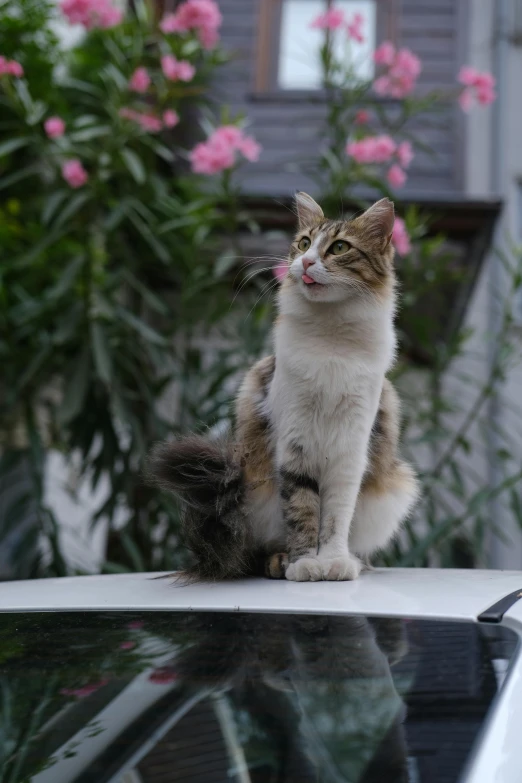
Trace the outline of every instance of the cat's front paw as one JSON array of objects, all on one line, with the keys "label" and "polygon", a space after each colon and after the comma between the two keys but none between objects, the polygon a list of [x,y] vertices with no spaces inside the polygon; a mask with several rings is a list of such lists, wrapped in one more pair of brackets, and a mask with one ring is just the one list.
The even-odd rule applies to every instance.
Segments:
[{"label": "cat's front paw", "polygon": [[322,579],[330,581],[348,581],[356,579],[359,575],[362,568],[362,562],[354,555],[348,554],[332,558],[321,560]]},{"label": "cat's front paw", "polygon": [[285,575],[287,580],[294,581],[319,581],[323,579],[321,565],[318,559],[310,557],[303,557],[290,564],[287,566]]}]

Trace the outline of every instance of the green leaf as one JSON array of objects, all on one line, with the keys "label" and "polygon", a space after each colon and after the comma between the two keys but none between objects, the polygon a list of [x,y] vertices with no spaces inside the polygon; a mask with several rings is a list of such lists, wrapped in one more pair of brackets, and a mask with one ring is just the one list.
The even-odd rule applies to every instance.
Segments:
[{"label": "green leaf", "polygon": [[78,143],[85,142],[95,138],[106,136],[112,133],[112,130],[110,126],[105,126],[98,125],[89,127],[71,133],[70,137],[73,142]]},{"label": "green leaf", "polygon": [[167,265],[170,262],[171,258],[170,254],[163,244],[157,240],[152,231],[138,214],[134,210],[134,212],[129,213],[129,219],[144,240],[154,252],[157,258]]},{"label": "green leaf", "polygon": [[100,88],[96,87],[90,83],[82,80],[71,78],[67,78],[60,84],[66,88],[71,88],[98,98],[102,103],[104,99],[104,92]]},{"label": "green leaf", "polygon": [[75,418],[83,408],[89,384],[90,368],[90,353],[86,345],[77,357],[74,363],[69,377],[65,384],[62,404],[58,412],[58,421],[63,424],[67,424]]},{"label": "green leaf", "polygon": [[120,533],[120,539],[123,546],[128,555],[130,560],[136,571],[142,572],[147,570],[138,547],[129,534],[124,529]]},{"label": "green leaf", "polygon": [[121,150],[121,155],[128,169],[137,183],[142,184],[146,181],[146,173],[143,165],[139,157],[129,148],[125,148]]},{"label": "green leaf", "polygon": [[216,280],[226,275],[235,264],[237,260],[236,254],[230,250],[226,250],[218,256],[213,268],[213,275]]},{"label": "green leaf", "polygon": [[42,223],[45,225],[49,224],[60,205],[67,196],[71,193],[66,190],[58,190],[45,200],[45,202],[41,217]]},{"label": "green leaf", "polygon": [[23,138],[16,138],[10,139],[0,144],[0,158],[20,148],[29,144],[30,139],[25,137]]},{"label": "green leaf", "polygon": [[45,363],[49,356],[51,351],[51,344],[46,344],[37,352],[22,375],[20,376],[16,385],[16,390],[18,394],[25,388]]},{"label": "green leaf", "polygon": [[160,334],[142,320],[129,311],[121,307],[118,310],[119,315],[127,324],[141,335],[147,341],[159,346],[164,347],[168,345],[167,339]]},{"label": "green leaf", "polygon": [[513,488],[510,493],[510,507],[513,513],[520,528],[522,529],[522,500],[520,492]]},{"label": "green leaf", "polygon": [[98,376],[107,386],[111,383],[113,371],[111,354],[107,337],[105,330],[99,321],[95,321],[91,323],[91,338],[94,362]]},{"label": "green leaf", "polygon": [[77,194],[71,198],[69,202],[60,214],[54,224],[53,228],[56,229],[63,225],[66,221],[72,217],[89,201],[91,194],[88,190]]},{"label": "green leaf", "polygon": [[8,187],[26,178],[39,173],[40,167],[38,163],[33,163],[21,169],[16,171],[0,179],[0,190]]},{"label": "green leaf", "polygon": [[48,298],[56,300],[62,297],[65,293],[69,291],[76,279],[78,274],[84,263],[85,259],[85,254],[80,254],[72,259],[65,269],[61,274],[59,279],[55,286],[50,289],[47,294]]},{"label": "green leaf", "polygon": [[113,574],[122,574],[129,573],[130,571],[129,567],[121,564],[108,561],[104,561],[102,565],[102,573]]},{"label": "green leaf", "polygon": [[159,299],[156,295],[145,286],[126,268],[122,267],[121,274],[125,281],[138,292],[149,307],[162,315],[168,315],[169,310],[165,303]]}]

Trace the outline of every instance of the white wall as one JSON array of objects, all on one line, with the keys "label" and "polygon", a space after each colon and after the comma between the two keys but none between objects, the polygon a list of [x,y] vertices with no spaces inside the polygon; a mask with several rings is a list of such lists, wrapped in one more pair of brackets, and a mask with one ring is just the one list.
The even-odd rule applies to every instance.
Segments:
[{"label": "white wall", "polygon": [[[522,47],[515,44],[512,38],[516,0],[469,0],[470,20],[469,54],[468,63],[480,69],[493,72],[498,81],[498,101],[490,107],[477,109],[471,112],[467,121],[466,189],[468,196],[479,198],[497,196],[503,200],[503,208],[490,254],[469,311],[469,322],[487,338],[476,345],[484,356],[482,368],[477,370],[482,378],[487,374],[489,360],[487,336],[496,323],[490,309],[495,300],[495,289],[506,290],[507,280],[494,248],[507,248],[510,240],[520,243],[522,238],[520,220],[520,182],[522,178],[522,103],[521,99],[522,65]],[[493,503],[489,510],[491,516],[507,538],[506,544],[494,538],[490,542],[490,563],[493,567],[522,568],[522,539],[520,531],[509,512],[498,503]],[[522,379],[522,365],[510,373],[497,405],[499,423],[507,432],[513,432],[513,442],[521,444],[517,457],[522,462],[522,416],[513,410],[521,401]],[[491,458],[485,462],[486,454],[476,456],[486,478],[491,482],[498,480]],[[522,332],[514,339],[522,341]]]}]

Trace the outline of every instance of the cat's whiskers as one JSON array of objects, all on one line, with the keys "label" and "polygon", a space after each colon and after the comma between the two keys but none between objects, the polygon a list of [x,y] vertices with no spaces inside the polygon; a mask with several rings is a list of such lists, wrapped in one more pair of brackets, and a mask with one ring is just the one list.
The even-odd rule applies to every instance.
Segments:
[{"label": "cat's whiskers", "polygon": [[272,270],[272,267],[264,267],[266,268],[257,269],[249,273],[246,277],[241,283],[232,300],[230,307],[233,305],[237,297],[249,282],[250,282],[258,275]]},{"label": "cat's whiskers", "polygon": [[244,321],[245,323],[254,310],[257,305],[264,296],[271,293],[275,289],[279,288],[279,280],[275,279],[273,281],[269,281],[264,285],[262,290],[246,317],[245,317]]}]

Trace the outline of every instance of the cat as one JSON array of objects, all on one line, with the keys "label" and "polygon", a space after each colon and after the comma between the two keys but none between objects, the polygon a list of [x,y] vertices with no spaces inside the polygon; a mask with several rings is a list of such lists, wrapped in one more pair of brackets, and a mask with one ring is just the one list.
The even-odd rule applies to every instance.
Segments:
[{"label": "cat", "polygon": [[302,192],[296,195],[298,229],[288,257],[288,271],[278,293],[278,314],[274,328],[274,354],[258,361],[247,373],[236,400],[234,438],[219,442],[198,435],[158,445],[151,455],[149,475],[158,486],[178,493],[187,505],[183,523],[184,538],[197,561],[186,575],[203,580],[234,578],[264,570],[268,577],[299,581],[357,579],[364,561],[391,540],[413,507],[419,491],[414,469],[399,457],[399,398],[386,374],[394,362],[396,347],[395,329],[396,287],[391,239],[394,222],[394,204],[385,197],[352,220],[329,220],[312,197]]},{"label": "cat", "polygon": [[178,651],[173,663],[181,693],[211,692],[214,698],[227,700],[231,721],[241,728],[239,734],[252,780],[275,780],[291,783],[354,781],[361,783],[407,783],[407,751],[403,724],[406,708],[393,680],[391,667],[407,653],[407,638],[402,621],[391,618],[367,618],[359,616],[270,615],[255,613],[205,613],[195,612],[177,618]]}]

